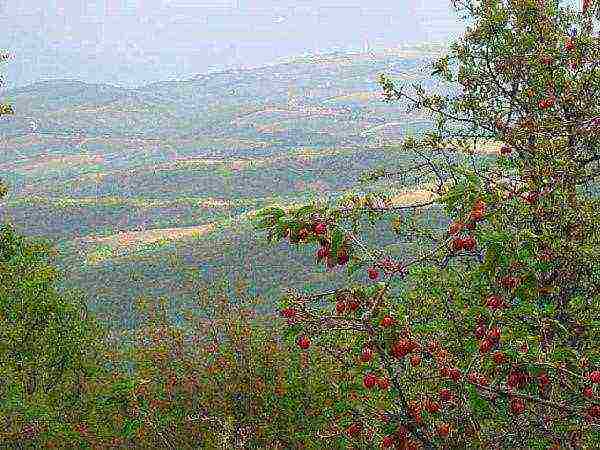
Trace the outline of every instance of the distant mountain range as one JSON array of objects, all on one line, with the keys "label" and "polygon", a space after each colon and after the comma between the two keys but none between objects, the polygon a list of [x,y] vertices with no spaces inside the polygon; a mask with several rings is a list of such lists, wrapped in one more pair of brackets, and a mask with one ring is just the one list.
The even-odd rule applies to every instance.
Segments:
[{"label": "distant mountain range", "polygon": [[[90,84],[79,81],[61,80],[43,81],[5,92],[5,99],[14,105],[16,115],[0,124],[3,136],[25,134],[33,130],[41,134],[55,133],[84,134],[90,136],[169,136],[188,137],[202,135],[251,137],[260,140],[264,134],[249,130],[247,121],[240,129],[233,125],[239,116],[254,114],[264,110],[292,110],[294,117],[315,118],[323,110],[323,114],[340,119],[350,113],[352,121],[373,122],[370,113],[384,105],[378,100],[379,87],[376,82],[377,75],[382,72],[408,79],[422,78],[423,74],[418,73],[417,66],[440,51],[440,49],[395,49],[379,53],[346,54],[336,53],[318,57],[308,57],[280,64],[245,70],[232,70],[197,76],[188,80],[153,83],[136,89],[126,89],[104,84]],[[267,119],[263,114],[260,123],[286,121],[289,117],[275,113]],[[374,94],[370,97],[356,97],[358,93]],[[330,131],[326,126],[323,132]]]},{"label": "distant mountain range", "polygon": [[[300,59],[264,67],[200,75],[189,80],[154,83],[134,89],[68,80],[44,81],[6,92],[5,101],[12,103],[17,115],[0,123],[0,176],[11,187],[6,202],[0,203],[0,216],[7,215],[28,234],[51,237],[58,245],[69,285],[82,288],[95,306],[102,304],[125,321],[132,321],[130,305],[136,295],[165,295],[189,300],[193,293],[185,280],[188,268],[202,267],[216,275],[245,272],[259,292],[278,292],[282,274],[296,272],[295,285],[339,279],[340,274],[325,275],[306,269],[312,267],[310,250],[300,262],[292,253],[277,255],[258,241],[248,222],[248,213],[267,205],[305,202],[319,194],[337,195],[353,187],[364,170],[408,164],[413,157],[383,150],[385,143],[398,142],[405,134],[429,128],[432,120],[422,114],[407,113],[403,104],[383,102],[377,74],[385,73],[405,83],[419,83],[431,91],[448,92],[449,88],[431,80],[427,63],[438,53],[415,49],[372,53],[340,53]],[[133,278],[147,281],[130,283]]]}]

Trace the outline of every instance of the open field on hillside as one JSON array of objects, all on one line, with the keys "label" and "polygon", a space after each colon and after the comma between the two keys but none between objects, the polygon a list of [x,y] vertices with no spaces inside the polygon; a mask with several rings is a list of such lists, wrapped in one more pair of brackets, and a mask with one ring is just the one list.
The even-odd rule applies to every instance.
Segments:
[{"label": "open field on hillside", "polygon": [[[377,81],[378,73],[386,73],[405,84],[423,80],[428,87],[439,89],[418,67],[425,53],[410,56],[399,51],[368,55],[334,55],[301,59],[270,67],[210,74],[189,80],[155,83],[134,90],[64,81],[42,82],[7,93],[7,100],[15,105],[18,117],[34,120],[38,131],[30,133],[17,130],[0,138],[0,175],[11,187],[0,212],[29,235],[50,237],[57,245],[59,263],[65,274],[64,286],[81,288],[93,308],[115,316],[120,325],[129,326],[136,320],[131,308],[137,296],[165,296],[181,302],[193,302],[194,279],[228,277],[245,274],[254,290],[274,300],[285,284],[302,290],[338,284],[345,274],[314,266],[314,249],[300,249],[300,256],[285,243],[271,248],[251,227],[249,217],[262,206],[303,204],[320,197],[336,198],[351,188],[360,193],[392,187],[389,181],[371,185],[356,185],[364,171],[405,166],[414,162],[414,157],[384,146],[397,142],[408,133],[417,133],[430,126],[430,119],[418,113],[407,113],[401,104],[384,103]],[[392,202],[421,202],[432,198],[423,178],[415,188],[411,174],[392,196]],[[394,243],[393,235],[382,225],[387,241]]]}]

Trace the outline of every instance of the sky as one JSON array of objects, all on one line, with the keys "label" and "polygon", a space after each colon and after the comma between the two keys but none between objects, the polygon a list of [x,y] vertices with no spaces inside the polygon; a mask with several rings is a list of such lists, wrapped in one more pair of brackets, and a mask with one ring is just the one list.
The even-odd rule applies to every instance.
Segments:
[{"label": "sky", "polygon": [[5,67],[5,89],[22,86],[41,80],[54,79],[75,79],[87,82],[106,83],[130,88],[158,81],[189,78],[195,75],[233,68],[256,67],[303,54],[336,51],[388,48],[415,42],[449,42],[462,34],[466,26],[450,5],[449,0],[154,0],[0,0],[0,24],[3,30],[0,47],[15,56]]}]

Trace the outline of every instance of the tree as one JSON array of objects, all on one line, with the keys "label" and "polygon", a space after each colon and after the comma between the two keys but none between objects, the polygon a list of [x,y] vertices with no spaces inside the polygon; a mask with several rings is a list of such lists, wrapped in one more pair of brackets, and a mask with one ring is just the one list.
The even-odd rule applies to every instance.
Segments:
[{"label": "tree", "polygon": [[[0,103],[0,116],[9,115],[14,114],[14,111],[10,105],[2,103]],[[7,192],[7,188],[0,178],[0,199],[5,196]],[[5,53],[0,55],[0,63],[7,61],[11,57]],[[3,79],[0,75],[0,85],[3,84]]]},{"label": "tree", "polygon": [[[58,272],[51,261],[56,252],[47,242],[24,238],[9,223],[0,223],[0,416],[7,425],[0,436],[0,443],[6,444],[5,439],[9,435],[21,442],[23,437],[31,439],[41,430],[33,422],[46,420],[44,408],[51,404],[58,411],[57,404],[76,405],[86,382],[86,378],[93,377],[99,369],[98,358],[101,332],[96,321],[87,314],[87,309],[83,300],[69,293],[60,293],[57,285]],[[12,107],[0,104],[0,114],[13,114]],[[0,198],[6,194],[8,188],[0,183]],[[30,420],[22,426],[18,425],[22,420]]]},{"label": "tree", "polygon": [[[314,295],[296,293],[281,300],[284,313],[302,349],[317,345],[344,348],[358,389],[371,395],[353,421],[346,423],[349,440],[381,441],[382,445],[405,448],[594,448],[600,445],[600,348],[600,245],[597,185],[600,157],[600,43],[593,33],[592,9],[580,13],[544,0],[453,1],[455,8],[474,21],[464,36],[450,47],[450,53],[432,63],[434,77],[461,87],[457,95],[428,94],[417,84],[411,94],[383,74],[379,80],[388,101],[405,100],[411,110],[426,110],[435,120],[435,128],[417,136],[410,136],[389,151],[414,152],[422,161],[397,171],[387,168],[364,177],[372,182],[418,172],[420,179],[434,183],[434,200],[415,205],[396,205],[386,193],[347,198],[333,205],[321,202],[294,209],[268,207],[257,216],[257,228],[267,230],[270,241],[289,238],[292,243],[320,245],[316,258],[330,269],[348,264],[348,273],[368,266],[368,283],[350,280],[346,288]],[[397,236],[412,244],[411,250],[398,254],[380,242],[366,242],[361,233],[365,219],[392,221]],[[439,230],[418,219],[425,207],[434,207],[450,221],[448,230]],[[498,144],[499,153],[491,155],[478,151],[491,141]],[[382,388],[373,392],[379,381],[390,379],[392,390]],[[386,414],[376,414],[376,406],[384,401]],[[350,338],[341,330],[352,330]]]}]

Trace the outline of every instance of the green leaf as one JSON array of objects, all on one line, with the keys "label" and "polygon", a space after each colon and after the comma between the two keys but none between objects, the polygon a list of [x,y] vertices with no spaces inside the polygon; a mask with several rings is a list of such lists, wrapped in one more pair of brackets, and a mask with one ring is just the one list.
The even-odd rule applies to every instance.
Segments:
[{"label": "green leaf", "polygon": [[130,439],[134,437],[136,432],[141,426],[141,421],[138,419],[134,419],[132,420],[128,420],[124,423],[123,427],[122,432],[123,435]]},{"label": "green leaf", "polygon": [[470,384],[467,388],[469,395],[469,402],[473,411],[478,414],[486,414],[490,412],[490,409],[487,403],[479,394],[475,387]]},{"label": "green leaf", "polygon": [[309,215],[315,211],[315,209],[314,205],[305,205],[299,209],[295,212],[295,216],[298,218]]},{"label": "green leaf", "polygon": [[256,216],[257,217],[271,216],[277,218],[281,217],[285,215],[285,211],[282,208],[278,207],[267,207],[257,211]]},{"label": "green leaf", "polygon": [[355,259],[351,259],[351,260],[348,265],[347,270],[348,275],[352,275],[353,274],[358,270],[364,268],[366,265],[366,261],[362,260]]},{"label": "green leaf", "polygon": [[338,228],[335,228],[332,233],[331,240],[331,251],[332,255],[337,255],[338,252],[342,244],[344,239],[344,235],[342,231]]}]

